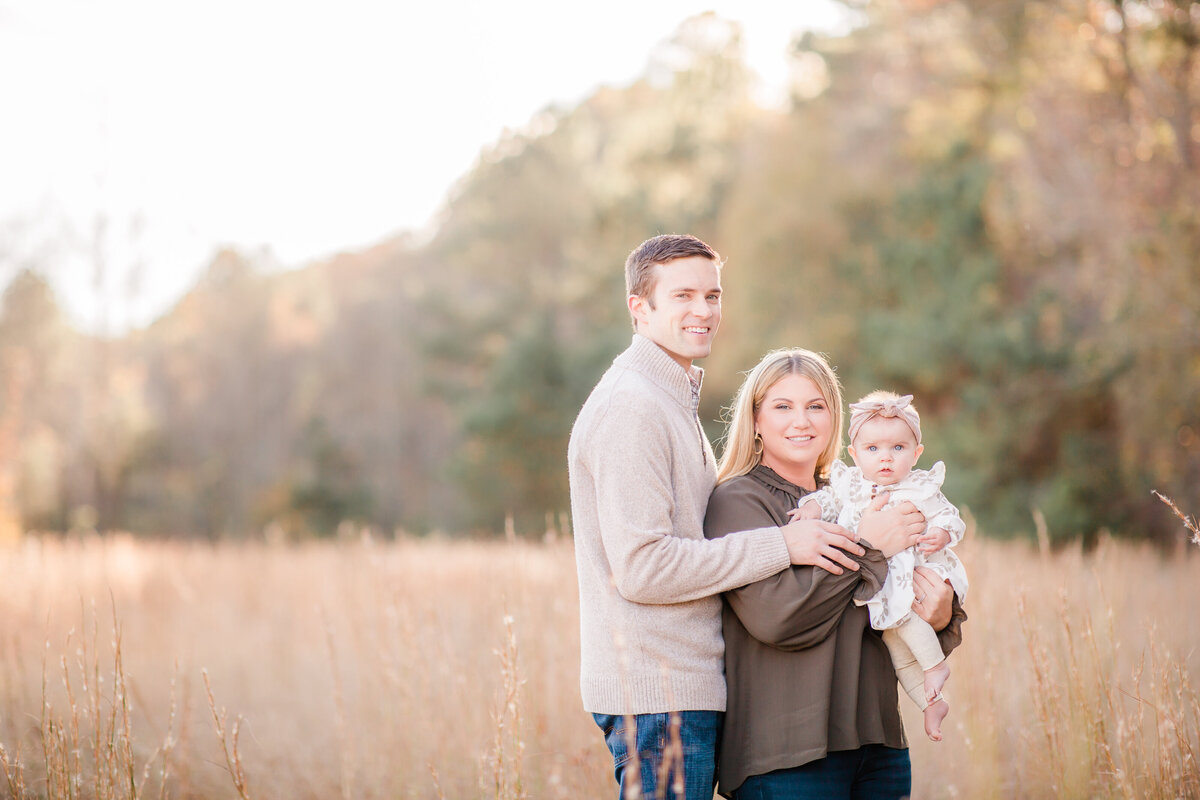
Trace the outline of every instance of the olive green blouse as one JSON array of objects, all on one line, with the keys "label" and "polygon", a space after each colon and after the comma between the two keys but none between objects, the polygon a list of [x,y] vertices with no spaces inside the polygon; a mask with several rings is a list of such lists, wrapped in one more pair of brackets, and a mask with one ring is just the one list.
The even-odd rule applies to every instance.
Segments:
[{"label": "olive green blouse", "polygon": [[[898,709],[897,680],[891,660],[879,632],[871,629],[866,608],[854,605],[853,599],[868,599],[880,588],[888,570],[884,554],[863,542],[867,554],[856,559],[862,567],[838,576],[812,566],[798,566],[722,595],[727,705],[718,764],[720,793],[727,797],[750,776],[802,765],[824,757],[828,752],[853,750],[872,743],[902,749],[908,747]],[[761,464],[749,473],[716,486],[710,498],[705,521],[705,536],[716,539],[732,532],[788,523],[787,513],[806,492]],[[938,635],[947,654],[961,641],[961,626],[966,617],[956,599],[951,623]]]}]

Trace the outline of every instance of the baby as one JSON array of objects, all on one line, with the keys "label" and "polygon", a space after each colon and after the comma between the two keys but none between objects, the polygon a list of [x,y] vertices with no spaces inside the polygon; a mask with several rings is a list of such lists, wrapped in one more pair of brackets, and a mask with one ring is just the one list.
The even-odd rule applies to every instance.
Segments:
[{"label": "baby", "polygon": [[911,403],[912,397],[877,390],[851,406],[848,451],[857,466],[851,467],[834,460],[829,485],[801,499],[797,515],[803,518],[822,518],[855,531],[863,513],[877,493],[887,491],[890,502],[912,501],[925,516],[927,526],[919,544],[888,558],[888,574],[882,588],[870,600],[856,602],[867,606],[872,627],[881,631],[903,688],[923,711],[926,733],[934,742],[942,740],[941,725],[950,708],[940,692],[951,673],[934,630],[910,608],[924,598],[914,597],[913,567],[926,566],[948,581],[962,603],[969,586],[964,568],[949,546],[960,542],[966,528],[957,510],[940,491],[945,475],[945,465],[939,461],[929,470],[912,469],[923,450],[919,415]]}]

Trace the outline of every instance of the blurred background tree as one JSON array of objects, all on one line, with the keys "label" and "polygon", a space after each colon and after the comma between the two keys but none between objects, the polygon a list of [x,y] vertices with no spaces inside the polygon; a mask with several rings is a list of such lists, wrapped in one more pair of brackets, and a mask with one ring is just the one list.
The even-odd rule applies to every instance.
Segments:
[{"label": "blurred background tree", "polygon": [[630,334],[621,267],[628,252],[649,235],[687,231],[711,241],[725,257],[726,319],[708,369],[701,414],[714,441],[722,434],[721,414],[744,373],[770,348],[801,345],[829,354],[853,398],[880,386],[916,394],[927,426],[928,457],[949,464],[948,492],[991,536],[1032,535],[1037,511],[1054,539],[1093,541],[1102,532],[1169,542],[1179,526],[1149,489],[1173,496],[1185,510],[1200,508],[1200,108],[1200,2],[879,0],[856,4],[863,24],[842,37],[806,35],[793,42],[791,99],[781,108],[756,104],[737,25],[709,14],[689,19],[652,55],[643,78],[624,88],[602,88],[572,108],[546,108],[522,130],[505,133],[457,185],[429,241],[398,238],[297,271],[273,274],[248,254],[221,252],[196,287],[152,327],[103,342],[102,381],[87,369],[98,343],[66,325],[44,280],[27,269],[10,282],[0,314],[0,422],[5,510],[23,526],[61,529],[87,524],[159,535],[245,536],[271,526],[295,535],[329,535],[343,519],[392,529],[498,532],[509,518],[518,533],[540,534],[567,509],[564,448],[578,406]]}]

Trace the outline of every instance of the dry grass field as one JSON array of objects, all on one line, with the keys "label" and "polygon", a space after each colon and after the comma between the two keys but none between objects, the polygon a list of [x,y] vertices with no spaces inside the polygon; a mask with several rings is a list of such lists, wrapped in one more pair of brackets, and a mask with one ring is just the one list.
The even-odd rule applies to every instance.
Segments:
[{"label": "dry grass field", "polygon": [[[383,543],[366,539],[295,546],[142,542],[114,535],[81,540],[29,539],[0,553],[0,797],[107,798],[609,798],[614,795],[606,749],[578,697],[578,631],[576,582],[571,545],[413,540]],[[953,656],[947,741],[935,746],[923,740],[919,715],[905,703],[918,798],[1105,797],[1200,797],[1200,623],[1200,548],[1183,546],[1173,555],[1109,540],[1093,552],[1041,553],[1034,547],[973,537],[959,548],[972,577],[966,644]]]}]

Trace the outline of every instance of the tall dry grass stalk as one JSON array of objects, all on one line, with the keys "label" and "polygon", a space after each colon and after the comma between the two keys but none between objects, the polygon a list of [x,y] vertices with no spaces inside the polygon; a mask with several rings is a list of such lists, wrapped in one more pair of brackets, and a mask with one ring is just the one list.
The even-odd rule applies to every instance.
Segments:
[{"label": "tall dry grass stalk", "polygon": [[1200,528],[1198,528],[1195,519],[1188,516],[1183,513],[1172,499],[1156,491],[1151,492],[1168,506],[1173,513],[1181,520],[1185,527],[1191,533],[1191,542],[1200,546]]},{"label": "tall dry grass stalk", "polygon": [[524,800],[527,796],[523,783],[523,761],[525,746],[522,736],[520,692],[522,685],[517,661],[518,653],[513,617],[506,614],[503,618],[506,636],[502,646],[493,651],[499,660],[502,683],[499,700],[492,717],[495,728],[492,748],[484,760],[483,774],[489,779],[481,788],[486,796],[502,800]]},{"label": "tall dry grass stalk", "polygon": [[[102,672],[98,620],[93,603],[91,638],[82,635],[74,646],[74,665],[65,654],[59,657],[56,669],[47,658],[53,645],[48,639],[42,652],[40,713],[37,717],[36,743],[31,725],[26,726],[27,735],[15,744],[15,758],[0,744],[0,763],[9,797],[19,800],[33,797],[68,800],[95,798],[102,800],[148,797],[147,784],[156,776],[159,797],[165,797],[173,740],[174,702],[169,703],[167,733],[156,748],[143,757],[135,752],[132,718],[133,703],[123,663],[122,634],[114,604],[111,642],[111,671]],[[20,754],[33,748],[40,752],[40,762],[32,777]],[[63,643],[68,650],[76,631],[68,630]],[[81,610],[80,621],[86,627],[87,615]],[[56,687],[55,676],[62,682]]]},{"label": "tall dry grass stalk", "polygon": [[[357,798],[612,798],[612,760],[579,699],[577,587],[570,540],[550,544],[423,541],[322,543],[284,548],[261,545],[145,543],[114,536],[73,541],[31,540],[0,555],[0,798]],[[911,739],[916,798],[1089,797],[1200,797],[1196,761],[1200,744],[1200,628],[1192,619],[1200,603],[1200,552],[1192,547],[1170,554],[1106,539],[1095,551],[1040,552],[1036,546],[974,538],[958,548],[973,576],[965,644],[953,655],[945,742],[925,741],[919,712],[902,702]],[[117,609],[109,626],[80,613],[96,607]]]},{"label": "tall dry grass stalk", "polygon": [[207,698],[214,722],[214,727],[228,770],[228,774],[239,797],[243,800],[251,800],[247,779],[239,750],[239,737],[242,720],[240,714],[235,720],[231,729],[227,725],[228,714],[224,708],[218,709],[207,670],[202,670],[203,679]]}]

